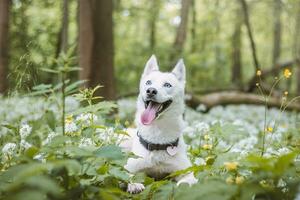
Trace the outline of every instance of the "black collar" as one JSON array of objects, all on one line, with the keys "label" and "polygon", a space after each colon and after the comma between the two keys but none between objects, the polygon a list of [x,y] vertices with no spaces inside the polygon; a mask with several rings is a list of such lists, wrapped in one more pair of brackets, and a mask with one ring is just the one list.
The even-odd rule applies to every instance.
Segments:
[{"label": "black collar", "polygon": [[178,138],[173,142],[168,143],[164,144],[157,144],[149,142],[142,138],[142,135],[141,137],[137,131],[137,136],[139,137],[139,141],[146,149],[150,151],[157,150],[166,150],[169,146],[174,147],[174,146],[177,147],[179,140],[179,138]]}]

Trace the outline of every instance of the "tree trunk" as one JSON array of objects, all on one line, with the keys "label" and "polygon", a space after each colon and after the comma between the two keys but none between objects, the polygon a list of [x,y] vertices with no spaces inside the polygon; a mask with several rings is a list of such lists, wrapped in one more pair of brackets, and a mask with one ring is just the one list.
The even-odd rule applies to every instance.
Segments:
[{"label": "tree trunk", "polygon": [[[281,46],[281,8],[281,0],[274,0],[273,17],[274,15],[273,32],[273,51],[272,62],[274,68],[278,62],[280,58]],[[274,74],[275,76],[278,74]]]},{"label": "tree trunk", "polygon": [[191,53],[194,53],[196,50],[197,45],[196,40],[196,35],[197,19],[196,4],[196,0],[192,0],[191,6],[192,12],[192,18],[191,35]]},{"label": "tree trunk", "polygon": [[242,82],[242,63],[241,59],[242,39],[242,35],[241,31],[242,23],[241,15],[242,15],[240,8],[237,8],[236,13],[236,17],[235,21],[234,30],[232,37],[232,72],[231,79],[233,84],[237,86],[240,86]]},{"label": "tree trunk", "polygon": [[297,95],[300,95],[300,33],[300,0],[298,0],[297,3],[298,4],[297,7],[296,24],[295,25],[294,42],[294,57],[297,58],[297,64],[296,62],[297,68],[297,87],[296,89]]},{"label": "tree trunk", "polygon": [[252,53],[253,60],[254,64],[255,70],[256,71],[260,69],[260,65],[257,56],[256,47],[253,36],[252,31],[252,30],[249,18],[249,13],[247,4],[245,0],[240,0],[238,1],[242,4],[241,5],[244,15],[244,22],[246,26],[248,35],[249,37]]},{"label": "tree trunk", "polygon": [[156,25],[157,19],[159,16],[160,0],[152,0],[151,3],[150,24],[150,47],[152,54],[154,50],[156,45]]},{"label": "tree trunk", "polygon": [[177,31],[175,39],[173,46],[173,50],[171,53],[170,59],[171,63],[175,63],[175,59],[177,60],[176,56],[177,57],[182,53],[184,45],[186,38],[187,29],[188,25],[188,21],[189,9],[191,4],[191,0],[181,0],[181,12],[180,16],[181,20],[179,25]]},{"label": "tree trunk", "polygon": [[225,77],[220,72],[222,69],[224,65],[224,63],[222,57],[220,35],[221,31],[220,14],[220,2],[221,1],[217,0],[215,2],[214,22],[215,26],[214,35],[214,45],[215,63],[215,73],[214,71],[215,77],[218,81],[219,80],[223,79]]},{"label": "tree trunk", "polygon": [[66,53],[68,49],[68,38],[69,22],[69,0],[64,0],[63,3],[63,14],[61,34],[61,52],[62,52]]},{"label": "tree trunk", "polygon": [[102,0],[80,0],[79,45],[79,64],[82,69],[80,72],[80,79],[88,80],[86,86],[93,87],[99,84],[103,86],[98,94],[109,100],[115,99],[114,70],[113,55],[114,57],[113,34],[113,24],[112,17],[113,5],[112,1]]},{"label": "tree trunk", "polygon": [[8,46],[9,22],[9,16],[10,0],[0,0],[0,93],[3,93],[7,91],[8,87],[7,75],[8,73]]},{"label": "tree trunk", "polygon": [[56,48],[55,58],[58,58],[59,54],[62,52],[66,53],[68,49],[68,36],[69,18],[69,0],[65,0],[63,1],[62,10],[62,22],[61,27],[58,34]]}]

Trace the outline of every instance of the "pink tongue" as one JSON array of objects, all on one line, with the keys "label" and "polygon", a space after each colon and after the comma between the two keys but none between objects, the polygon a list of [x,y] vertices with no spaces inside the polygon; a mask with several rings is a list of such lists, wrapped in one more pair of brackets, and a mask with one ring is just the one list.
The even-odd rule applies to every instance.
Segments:
[{"label": "pink tongue", "polygon": [[142,114],[141,117],[141,121],[144,125],[148,125],[151,124],[154,119],[155,119],[157,110],[158,110],[159,104],[154,104],[151,102],[150,102],[146,109]]}]

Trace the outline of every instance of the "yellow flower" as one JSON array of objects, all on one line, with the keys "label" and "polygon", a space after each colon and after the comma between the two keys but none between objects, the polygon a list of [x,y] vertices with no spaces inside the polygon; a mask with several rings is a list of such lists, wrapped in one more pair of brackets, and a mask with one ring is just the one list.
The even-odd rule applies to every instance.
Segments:
[{"label": "yellow flower", "polygon": [[73,122],[73,117],[74,116],[70,115],[66,117],[65,122],[67,124],[71,124],[69,123]]},{"label": "yellow flower", "polygon": [[262,71],[261,70],[257,70],[256,73],[257,76],[261,76],[262,75]]},{"label": "yellow flower", "polygon": [[284,76],[285,78],[289,78],[292,74],[292,73],[287,67],[284,71]]},{"label": "yellow flower", "polygon": [[229,171],[233,171],[237,169],[238,165],[238,162],[224,162],[224,164],[225,168]]},{"label": "yellow flower", "polygon": [[234,181],[233,177],[229,177],[226,179],[226,183],[229,184],[233,184],[234,182]]},{"label": "yellow flower", "polygon": [[266,130],[268,132],[273,132],[273,128],[271,127],[267,127]]},{"label": "yellow flower", "polygon": [[243,176],[237,176],[235,180],[235,183],[238,184],[238,185],[243,183],[245,179]]},{"label": "yellow flower", "polygon": [[210,144],[205,144],[201,147],[206,150],[211,150],[212,149],[212,145]]},{"label": "yellow flower", "polygon": [[257,88],[259,85],[259,83],[256,83]]},{"label": "yellow flower", "polygon": [[204,139],[207,140],[211,139],[210,138],[209,135],[205,134],[207,135],[204,135]]},{"label": "yellow flower", "polygon": [[288,91],[285,91],[284,94],[286,97],[288,95]]}]

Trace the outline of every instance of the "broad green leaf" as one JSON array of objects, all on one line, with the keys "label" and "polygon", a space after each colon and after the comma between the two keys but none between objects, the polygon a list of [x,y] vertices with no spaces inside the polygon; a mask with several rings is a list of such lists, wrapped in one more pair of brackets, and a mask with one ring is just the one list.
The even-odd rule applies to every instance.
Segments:
[{"label": "broad green leaf", "polygon": [[120,147],[113,145],[107,145],[109,146],[104,146],[95,151],[94,152],[95,156],[104,158],[110,160],[119,160],[123,158],[123,155]]},{"label": "broad green leaf", "polygon": [[112,167],[109,171],[110,174],[119,179],[125,181],[129,181],[129,177],[130,178],[128,174],[128,172],[127,174],[124,170],[123,172],[119,167]]},{"label": "broad green leaf", "polygon": [[116,105],[114,103],[106,101],[101,101],[103,102],[100,102],[91,106],[89,106],[77,109],[78,110],[73,111],[70,113],[68,114],[77,115],[83,113],[87,113],[91,112],[96,113],[94,112],[101,111],[102,113],[106,113],[109,112],[112,108],[116,108]]},{"label": "broad green leaf", "polygon": [[56,124],[56,120],[55,115],[53,112],[54,111],[47,110],[45,114],[44,113],[44,118],[49,127],[54,131],[55,131]]}]

